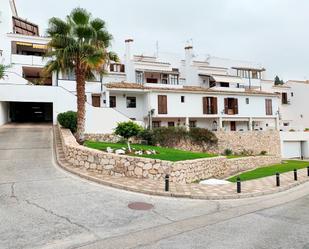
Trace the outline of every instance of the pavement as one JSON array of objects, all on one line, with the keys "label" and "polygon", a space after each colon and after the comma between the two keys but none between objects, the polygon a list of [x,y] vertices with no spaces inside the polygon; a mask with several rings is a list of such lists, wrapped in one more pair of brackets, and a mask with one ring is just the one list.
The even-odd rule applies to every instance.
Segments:
[{"label": "pavement", "polygon": [[[233,200],[199,200],[153,196],[116,189],[88,181],[62,170],[54,161],[52,126],[30,126],[26,127],[22,126],[12,126],[0,129],[0,248],[114,248],[168,248],[303,248],[308,248],[309,220],[308,208],[309,202],[309,183],[305,183],[283,192],[252,198]],[[131,202],[146,202],[155,206],[147,211],[134,210],[127,208]]]}]

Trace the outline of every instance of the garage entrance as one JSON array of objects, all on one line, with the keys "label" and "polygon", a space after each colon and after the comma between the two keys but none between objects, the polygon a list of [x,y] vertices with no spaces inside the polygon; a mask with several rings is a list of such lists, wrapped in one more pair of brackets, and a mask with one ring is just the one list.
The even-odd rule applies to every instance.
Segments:
[{"label": "garage entrance", "polygon": [[52,122],[53,120],[53,104],[51,103],[47,103],[25,102],[10,102],[9,105],[9,114],[11,122]]},{"label": "garage entrance", "polygon": [[300,141],[284,141],[283,144],[283,157],[286,158],[301,158],[302,154],[302,142]]}]

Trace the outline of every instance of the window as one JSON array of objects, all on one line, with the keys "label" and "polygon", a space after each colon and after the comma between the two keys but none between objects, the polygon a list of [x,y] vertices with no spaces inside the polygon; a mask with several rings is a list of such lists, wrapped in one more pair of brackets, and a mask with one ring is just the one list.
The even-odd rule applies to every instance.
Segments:
[{"label": "window", "polygon": [[196,121],[189,121],[189,127],[191,128],[195,128],[196,126]]},{"label": "window", "polygon": [[116,108],[116,96],[110,96],[109,100],[110,108]]},{"label": "window", "polygon": [[203,114],[217,114],[217,98],[215,97],[203,97]]},{"label": "window", "polygon": [[161,84],[168,84],[169,75],[167,74],[161,74]]},{"label": "window", "polygon": [[249,104],[249,98],[246,98],[246,104]]},{"label": "window", "polygon": [[161,126],[161,122],[159,121],[152,121],[152,127],[155,128],[159,128]]},{"label": "window", "polygon": [[92,94],[92,105],[95,107],[100,107],[101,105],[101,98],[99,94]]},{"label": "window", "polygon": [[265,99],[265,103],[266,115],[273,115],[272,108],[272,99]]},{"label": "window", "polygon": [[220,87],[229,87],[229,83],[224,82],[220,82]]},{"label": "window", "polygon": [[127,103],[127,108],[136,108],[136,97],[127,97],[126,101]]},{"label": "window", "polygon": [[292,93],[291,91],[291,97],[295,96],[294,95],[293,91]]},{"label": "window", "polygon": [[158,95],[158,114],[167,114],[167,96],[165,95]]},{"label": "window", "polygon": [[185,96],[181,96],[181,103],[184,103],[185,101]]},{"label": "window", "polygon": [[289,123],[283,123],[283,126],[289,126]]},{"label": "window", "polygon": [[233,115],[238,114],[238,99],[236,98],[225,98],[224,101],[224,113],[229,115]]},{"label": "window", "polygon": [[282,92],[281,94],[282,98],[281,97],[282,104],[288,104],[287,93],[286,92]]},{"label": "window", "polygon": [[179,76],[175,74],[171,74],[173,75],[170,75],[170,84],[174,85],[178,85],[179,83]]},{"label": "window", "polygon": [[142,71],[136,71],[136,82],[141,84],[144,83],[144,75]]},{"label": "window", "polygon": [[174,127],[175,126],[175,122],[168,122],[168,127]]},{"label": "window", "polygon": [[110,72],[125,72],[125,66],[124,64],[112,63],[110,65]]},{"label": "window", "polygon": [[252,79],[258,79],[258,72],[256,71],[252,71]]}]

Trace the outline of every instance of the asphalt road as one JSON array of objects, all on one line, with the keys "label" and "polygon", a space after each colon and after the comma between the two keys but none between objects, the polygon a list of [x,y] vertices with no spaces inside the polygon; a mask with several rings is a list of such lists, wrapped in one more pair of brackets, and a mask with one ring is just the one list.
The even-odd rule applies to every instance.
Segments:
[{"label": "asphalt road", "polygon": [[[221,201],[209,201],[178,199],[143,195],[110,188],[86,181],[61,170],[54,162],[51,127],[13,128],[0,128],[0,248],[114,248],[164,248],[168,249],[177,248],[303,248],[309,248],[309,184],[305,184],[289,191],[268,196],[250,199]],[[150,203],[154,205],[153,210],[143,211],[132,210],[128,208],[128,203],[139,201]]]}]

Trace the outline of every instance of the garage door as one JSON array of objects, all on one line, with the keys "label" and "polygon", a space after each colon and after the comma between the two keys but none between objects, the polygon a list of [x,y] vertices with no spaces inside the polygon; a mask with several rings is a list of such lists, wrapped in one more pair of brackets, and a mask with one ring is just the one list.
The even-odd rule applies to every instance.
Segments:
[{"label": "garage door", "polygon": [[10,118],[12,122],[51,122],[53,119],[53,112],[52,103],[45,103],[25,102],[10,102],[9,108],[10,112]]},{"label": "garage door", "polygon": [[284,141],[283,144],[283,157],[286,158],[297,158],[301,157],[301,142],[299,141]]}]

